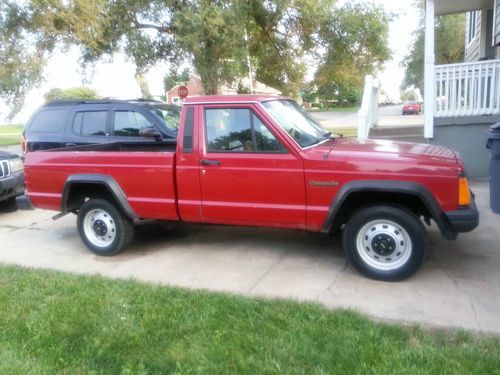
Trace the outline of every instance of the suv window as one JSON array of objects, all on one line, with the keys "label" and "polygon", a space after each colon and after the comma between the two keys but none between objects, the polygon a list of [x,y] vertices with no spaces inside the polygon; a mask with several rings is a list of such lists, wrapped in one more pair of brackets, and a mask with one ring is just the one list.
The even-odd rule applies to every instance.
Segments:
[{"label": "suv window", "polygon": [[210,152],[225,151],[242,152],[280,152],[280,143],[256,115],[248,109],[242,109],[228,108],[226,109],[205,109],[205,120],[207,139],[207,150]]},{"label": "suv window", "polygon": [[139,137],[141,129],[147,128],[152,126],[151,122],[144,116],[140,113],[133,111],[115,111],[114,114],[115,115],[114,122],[114,136],[128,136]]},{"label": "suv window", "polygon": [[180,107],[158,106],[152,106],[150,107],[145,107],[150,111],[160,117],[168,128],[175,131],[178,131],[180,121],[181,113]]},{"label": "suv window", "polygon": [[78,134],[86,136],[104,136],[107,134],[106,127],[108,111],[86,111],[84,112],[77,112],[74,119],[73,124],[73,131]]},{"label": "suv window", "polygon": [[57,133],[61,131],[63,127],[68,110],[66,109],[51,109],[40,111],[34,118],[30,126],[30,132],[51,133]]}]

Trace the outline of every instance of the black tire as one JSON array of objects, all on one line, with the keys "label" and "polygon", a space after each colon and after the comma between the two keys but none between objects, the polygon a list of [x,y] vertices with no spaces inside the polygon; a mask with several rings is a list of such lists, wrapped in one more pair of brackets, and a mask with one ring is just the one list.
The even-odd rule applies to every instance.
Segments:
[{"label": "black tire", "polygon": [[134,235],[134,229],[133,222],[129,219],[113,204],[105,200],[99,199],[90,199],[82,205],[78,212],[77,223],[78,232],[85,245],[94,253],[101,256],[109,256],[117,254],[131,243]]},{"label": "black tire", "polygon": [[411,212],[401,208],[380,205],[365,208],[354,213],[345,226],[343,236],[343,246],[349,261],[359,272],[370,278],[383,281],[397,281],[405,279],[412,275],[420,268],[427,256],[428,246],[427,232],[421,221]]},{"label": "black tire", "polygon": [[13,212],[17,210],[17,206],[16,204],[15,197],[13,197],[3,201],[0,201],[0,212],[4,212],[6,213]]}]

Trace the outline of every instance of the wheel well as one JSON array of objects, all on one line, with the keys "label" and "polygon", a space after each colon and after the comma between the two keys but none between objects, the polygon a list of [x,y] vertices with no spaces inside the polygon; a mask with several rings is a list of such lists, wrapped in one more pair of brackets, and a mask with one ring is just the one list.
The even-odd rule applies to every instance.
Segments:
[{"label": "wheel well", "polygon": [[112,203],[116,207],[123,212],[122,208],[115,196],[111,192],[109,188],[105,184],[99,183],[72,183],[66,194],[63,210],[65,208],[69,212],[75,212],[89,199],[102,199]]},{"label": "wheel well", "polygon": [[341,206],[335,216],[331,230],[332,233],[340,229],[342,225],[348,221],[352,214],[360,209],[368,206],[379,205],[399,206],[404,208],[415,214],[418,217],[423,216],[427,223],[432,217],[432,216],[428,208],[422,200],[422,199],[415,195],[407,193],[402,193],[366,191],[360,191],[356,192],[350,193]]}]

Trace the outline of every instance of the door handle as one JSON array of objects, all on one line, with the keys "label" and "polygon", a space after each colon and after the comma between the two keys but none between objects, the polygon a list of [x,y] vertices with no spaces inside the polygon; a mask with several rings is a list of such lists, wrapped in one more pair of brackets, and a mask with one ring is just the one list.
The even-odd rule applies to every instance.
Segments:
[{"label": "door handle", "polygon": [[221,164],[222,163],[218,160],[210,160],[202,159],[201,161],[201,165],[206,166],[217,166]]},{"label": "door handle", "polygon": [[70,147],[77,146],[77,144],[75,143],[67,143],[66,142],[65,147]]}]

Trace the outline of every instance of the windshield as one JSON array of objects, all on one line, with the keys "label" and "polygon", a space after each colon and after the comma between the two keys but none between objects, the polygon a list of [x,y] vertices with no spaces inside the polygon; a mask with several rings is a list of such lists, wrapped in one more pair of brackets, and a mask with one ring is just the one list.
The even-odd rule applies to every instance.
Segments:
[{"label": "windshield", "polygon": [[290,100],[272,100],[274,101],[263,102],[262,104],[275,121],[302,147],[308,147],[331,137],[331,133],[326,130],[304,110],[295,102]]},{"label": "windshield", "polygon": [[156,105],[154,106],[148,106],[147,109],[154,113],[161,119],[168,129],[175,131],[178,131],[180,120],[181,112],[181,108],[176,106],[160,105]]}]

